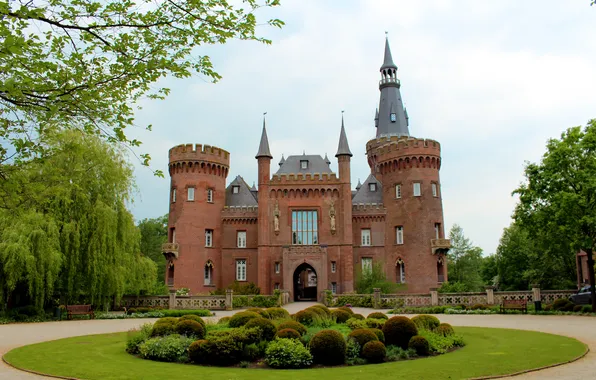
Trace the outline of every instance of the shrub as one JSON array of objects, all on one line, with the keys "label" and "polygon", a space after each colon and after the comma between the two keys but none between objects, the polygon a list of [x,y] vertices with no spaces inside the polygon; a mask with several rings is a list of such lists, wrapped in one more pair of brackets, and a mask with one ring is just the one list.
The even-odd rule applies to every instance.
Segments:
[{"label": "shrub", "polygon": [[390,346],[386,346],[387,351],[386,356],[387,361],[392,361],[405,360],[410,358],[411,357],[416,356],[416,354],[415,350],[411,349],[409,349],[405,350],[397,346],[392,345]]},{"label": "shrub", "polygon": [[252,344],[246,345],[244,346],[242,356],[243,359],[251,362],[257,360],[261,355],[261,351],[257,344],[253,343]]},{"label": "shrub", "polygon": [[436,353],[441,354],[445,353],[450,349],[457,346],[463,346],[464,342],[460,336],[453,334],[454,335],[443,336],[431,331],[425,330],[420,330],[419,335],[425,337],[429,344],[429,348],[431,353]]},{"label": "shrub", "polygon": [[323,310],[320,308],[312,307],[310,307],[305,310],[309,311],[320,318],[321,319],[327,319],[328,317],[327,313]]},{"label": "shrub", "polygon": [[474,304],[468,309],[473,310],[486,310],[491,309],[491,307],[487,305],[481,304]]},{"label": "shrub", "polygon": [[422,314],[414,317],[411,320],[416,326],[419,329],[424,329],[431,330],[431,331],[437,328],[440,324],[440,323],[439,319],[431,315]]},{"label": "shrub", "polygon": [[255,327],[260,329],[261,333],[262,339],[269,341],[273,340],[276,332],[276,328],[274,324],[270,320],[262,318],[253,318],[247,322],[244,326],[247,329],[253,328]]},{"label": "shrub", "polygon": [[183,336],[173,334],[163,337],[151,338],[142,343],[139,347],[139,352],[140,356],[146,359],[168,362],[188,362],[188,357],[187,352],[189,347],[193,341],[193,339]]},{"label": "shrub", "polygon": [[175,327],[177,322],[166,321],[159,323],[159,319],[153,326],[151,333],[151,337],[155,337],[168,335],[173,333],[175,331]]},{"label": "shrub", "polygon": [[554,301],[552,305],[552,309],[558,311],[569,311],[573,310],[573,306],[574,304],[570,301],[566,299],[558,299]]},{"label": "shrub", "polygon": [[379,363],[384,361],[386,354],[386,349],[385,345],[381,342],[377,340],[378,341],[371,341],[365,344],[362,350],[362,357],[373,363]]},{"label": "shrub", "polygon": [[327,315],[327,316],[331,316],[331,312],[325,305],[321,304],[317,304],[312,306],[312,307],[317,308],[319,308],[324,311]]},{"label": "shrub", "polygon": [[292,329],[296,331],[301,335],[302,335],[306,334],[307,330],[305,326],[300,323],[295,321],[290,320],[281,323],[277,326],[278,331],[285,329]]},{"label": "shrub", "polygon": [[582,305],[574,305],[573,310],[573,312],[580,312],[582,309]]},{"label": "shrub", "polygon": [[315,315],[312,311],[308,310],[303,310],[298,312],[294,315],[294,319],[298,322],[308,326],[313,324],[313,323],[315,319]]},{"label": "shrub", "polygon": [[418,331],[415,324],[411,320],[406,317],[400,316],[396,316],[387,320],[382,329],[385,337],[385,342],[389,345],[396,345],[404,349],[408,349],[408,343],[412,337],[418,334]]},{"label": "shrub", "polygon": [[249,302],[250,306],[265,308],[273,307],[277,306],[278,302],[278,297],[274,296],[255,295],[255,296],[251,298]]},{"label": "shrub", "polygon": [[548,304],[550,305],[546,305],[544,308],[544,311],[552,311],[552,305]]},{"label": "shrub", "polygon": [[332,317],[334,317],[335,318],[337,323],[346,323],[349,318],[350,320],[351,314],[352,313],[349,313],[343,309],[334,309],[336,310],[332,310]]},{"label": "shrub", "polygon": [[209,350],[208,347],[208,341],[203,339],[204,340],[198,340],[192,343],[191,344],[188,349],[188,355],[190,360],[195,363],[207,363]]},{"label": "shrub", "polygon": [[172,317],[162,317],[164,318],[160,318],[154,323],[156,324],[160,324],[164,323],[165,324],[175,324],[178,320],[178,318]]},{"label": "shrub", "polygon": [[235,314],[232,316],[229,322],[229,326],[232,327],[239,327],[243,326],[250,320],[256,318],[261,318],[261,316],[257,313],[250,311],[244,311]]},{"label": "shrub", "polygon": [[295,330],[290,328],[286,328],[286,329],[279,330],[276,335],[277,338],[288,339],[296,339],[300,340],[301,336],[300,333]]},{"label": "shrub", "polygon": [[205,329],[206,325],[203,319],[200,317],[196,315],[190,314],[186,315],[184,315],[179,318],[179,320],[190,320],[195,321],[199,323],[200,323]]},{"label": "shrub", "polygon": [[450,324],[446,323],[441,323],[435,331],[438,335],[445,336],[449,336],[454,334],[454,330]]},{"label": "shrub", "polygon": [[242,341],[236,339],[231,335],[211,338],[205,344],[204,351],[205,349],[205,362],[211,364],[221,366],[227,366],[235,364],[241,360],[243,352],[243,345]]},{"label": "shrub", "polygon": [[201,317],[212,316],[212,314],[209,310],[201,309],[194,310],[174,309],[165,309],[158,311],[163,314],[164,314],[165,317],[180,317],[186,315],[196,315]]},{"label": "shrub", "polygon": [[385,319],[366,319],[365,322],[367,326],[367,327],[371,328],[382,329],[382,328],[386,321]]},{"label": "shrub", "polygon": [[377,328],[371,328],[370,331],[371,331],[377,336],[378,340],[384,343],[385,342],[385,338],[383,333],[382,330],[381,330]]},{"label": "shrub", "polygon": [[270,314],[272,320],[273,319],[284,319],[289,318],[289,312],[283,308],[279,307],[274,307],[266,309],[269,314]]},{"label": "shrub", "polygon": [[238,328],[230,329],[210,332],[207,338],[209,340],[213,338],[219,338],[230,337],[239,342],[243,344],[247,344],[258,343],[262,340],[262,330],[257,327],[247,328],[245,326]]},{"label": "shrub", "polygon": [[389,317],[385,314],[381,312],[373,312],[366,317],[369,319],[380,319],[387,320],[388,318]]},{"label": "shrub", "polygon": [[375,341],[379,340],[375,333],[371,331],[368,329],[357,329],[353,331],[348,335],[348,339],[352,339],[356,340],[361,347],[364,347],[365,344],[371,341]]},{"label": "shrub", "polygon": [[353,318],[351,318],[346,321],[346,325],[351,329],[353,330],[366,328],[368,327],[365,321],[364,320],[360,320]]},{"label": "shrub", "polygon": [[344,306],[336,308],[339,310],[343,310],[347,312],[351,315],[355,313],[353,311],[350,307]]},{"label": "shrub", "polygon": [[223,317],[219,319],[217,323],[220,324],[228,324],[231,319],[231,317],[227,316],[225,317]]},{"label": "shrub", "polygon": [[311,353],[316,363],[330,365],[344,364],[346,356],[346,342],[342,334],[335,330],[326,329],[319,332],[312,337],[309,344]]},{"label": "shrub", "polygon": [[581,312],[582,311],[584,313],[591,313],[592,311],[592,306],[590,305],[584,305],[583,304]]},{"label": "shrub", "polygon": [[174,328],[176,333],[189,337],[193,337],[197,339],[203,339],[205,336],[205,327],[200,323],[194,320],[182,319],[175,324]]},{"label": "shrub", "polygon": [[252,307],[254,308],[249,308],[245,311],[249,311],[254,312],[258,314],[262,317],[267,319],[271,319],[271,315],[265,310],[260,308],[256,308]]},{"label": "shrub", "polygon": [[358,320],[363,320],[366,318],[361,314],[354,314],[350,317],[353,318],[354,318]]},{"label": "shrub", "polygon": [[350,365],[356,364],[357,358],[358,360],[361,353],[362,348],[355,339],[348,339],[346,349],[346,362],[349,366]]},{"label": "shrub", "polygon": [[430,346],[428,341],[425,337],[418,335],[411,337],[407,348],[411,348],[415,350],[417,355],[422,356],[428,356],[430,351]]},{"label": "shrub", "polygon": [[311,365],[313,357],[307,348],[302,345],[299,341],[291,339],[282,339],[278,338],[269,344],[266,350],[265,358],[266,362],[270,367],[277,368],[303,368]]},{"label": "shrub", "polygon": [[138,330],[130,330],[128,333],[126,347],[126,352],[133,354],[139,354],[139,345],[146,341],[146,340],[150,338],[153,326],[150,324],[145,324]]}]

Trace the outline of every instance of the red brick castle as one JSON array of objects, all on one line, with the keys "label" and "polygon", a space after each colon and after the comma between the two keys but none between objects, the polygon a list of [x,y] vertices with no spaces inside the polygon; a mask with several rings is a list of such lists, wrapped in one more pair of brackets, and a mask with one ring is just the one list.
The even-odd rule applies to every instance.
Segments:
[{"label": "red brick castle", "polygon": [[364,183],[352,190],[350,175],[351,153],[342,118],[337,155],[339,173],[332,172],[328,156],[310,155],[282,156],[279,166],[272,175],[270,150],[264,121],[256,159],[258,166],[258,188],[250,187],[239,175],[226,187],[230,164],[230,153],[221,148],[197,144],[178,145],[169,150],[169,171],[171,178],[169,222],[169,242],[162,247],[168,263],[166,283],[175,288],[188,287],[193,295],[225,287],[235,281],[256,283],[264,294],[270,294],[276,289],[289,290],[293,299],[316,299],[323,289],[341,293],[353,292],[356,275],[377,262],[383,263],[388,279],[401,284],[411,293],[426,292],[447,280],[446,254],[451,244],[444,237],[443,217],[439,171],[441,164],[440,145],[437,141],[412,137],[409,132],[408,116],[402,102],[397,67],[393,62],[389,45],[386,40],[380,83],[380,101],[375,118],[376,136],[365,145],[371,173]]}]

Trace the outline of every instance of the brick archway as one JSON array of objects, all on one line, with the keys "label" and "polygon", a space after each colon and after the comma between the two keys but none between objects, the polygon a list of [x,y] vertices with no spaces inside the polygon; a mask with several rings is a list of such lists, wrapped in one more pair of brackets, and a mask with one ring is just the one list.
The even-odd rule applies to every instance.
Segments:
[{"label": "brick archway", "polygon": [[291,249],[295,247],[284,248],[283,255],[283,289],[290,291],[290,299],[294,300],[294,274],[300,265],[306,264],[313,268],[317,276],[317,299],[319,298],[322,291],[328,289],[329,285],[327,282],[327,252],[319,247],[317,246],[312,246],[313,250],[306,251],[306,247],[302,246],[298,251]]}]

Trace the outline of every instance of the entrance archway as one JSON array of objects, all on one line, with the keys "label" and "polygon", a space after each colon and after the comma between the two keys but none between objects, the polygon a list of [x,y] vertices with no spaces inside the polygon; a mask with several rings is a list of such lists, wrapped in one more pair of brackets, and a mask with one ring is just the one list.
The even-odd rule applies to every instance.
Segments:
[{"label": "entrance archway", "polygon": [[314,268],[310,264],[304,263],[299,265],[294,272],[293,279],[294,301],[317,301],[317,274]]}]

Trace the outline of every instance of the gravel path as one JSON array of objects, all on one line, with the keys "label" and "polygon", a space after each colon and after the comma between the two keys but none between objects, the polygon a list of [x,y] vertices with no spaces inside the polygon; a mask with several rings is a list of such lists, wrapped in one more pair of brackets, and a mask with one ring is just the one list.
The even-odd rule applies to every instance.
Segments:
[{"label": "gravel path", "polygon": [[[566,316],[508,315],[438,315],[442,322],[446,322],[456,326],[471,326],[509,328],[539,331],[573,337],[587,344],[591,350],[585,357],[573,363],[519,376],[515,379],[591,379],[596,378],[596,317]],[[155,321],[155,319],[125,319],[121,320],[105,320],[71,321],[0,325],[0,357],[13,348],[34,343],[74,336],[126,331],[146,323]],[[35,375],[13,369],[4,363],[0,361],[0,380],[40,379],[45,377]],[[311,305],[311,303],[292,303],[285,307],[290,313],[294,313]],[[354,312],[367,315],[376,310],[361,308],[353,308]],[[231,315],[236,312],[218,311],[215,318]]]}]

